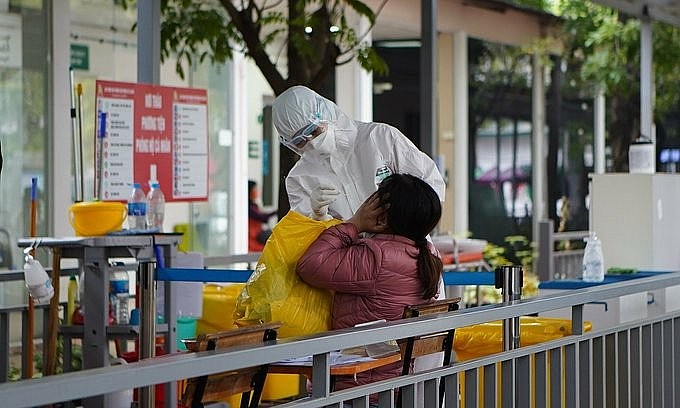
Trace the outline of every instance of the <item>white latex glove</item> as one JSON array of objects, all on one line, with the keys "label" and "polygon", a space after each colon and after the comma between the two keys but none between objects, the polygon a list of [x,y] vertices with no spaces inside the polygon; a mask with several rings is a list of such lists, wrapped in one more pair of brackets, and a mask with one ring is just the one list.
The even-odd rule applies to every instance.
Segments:
[{"label": "white latex glove", "polygon": [[329,204],[335,201],[340,192],[335,187],[327,185],[321,185],[313,190],[310,196],[312,212],[312,218],[316,220],[325,221],[333,218],[328,213]]}]

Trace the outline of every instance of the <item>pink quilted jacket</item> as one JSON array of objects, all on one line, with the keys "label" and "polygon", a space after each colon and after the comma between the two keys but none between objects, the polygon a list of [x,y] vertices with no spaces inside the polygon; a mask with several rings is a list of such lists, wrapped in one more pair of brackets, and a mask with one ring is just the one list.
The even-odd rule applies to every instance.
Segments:
[{"label": "pink quilted jacket", "polygon": [[[343,223],[325,230],[308,249],[297,264],[297,272],[304,281],[312,286],[330,289],[335,291],[332,313],[332,329],[339,329],[351,327],[357,324],[383,319],[388,321],[401,319],[405,305],[424,303],[422,296],[423,289],[417,276],[416,261],[418,250],[413,241],[402,236],[387,234],[377,234],[369,238],[361,238],[354,224]],[[376,381],[400,375],[402,363],[397,363],[360,374],[355,378],[337,378],[335,388],[340,389]]]}]

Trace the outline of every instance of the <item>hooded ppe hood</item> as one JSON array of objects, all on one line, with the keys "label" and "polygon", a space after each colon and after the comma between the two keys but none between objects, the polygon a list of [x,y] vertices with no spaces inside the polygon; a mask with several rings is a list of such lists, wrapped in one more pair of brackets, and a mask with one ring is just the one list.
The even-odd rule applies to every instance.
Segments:
[{"label": "hooded ppe hood", "polygon": [[275,99],[272,105],[272,120],[282,143],[295,152],[300,155],[311,148],[309,144],[299,148],[289,143],[292,138],[301,130],[313,123],[330,122],[334,124],[338,138],[337,143],[342,146],[351,146],[356,135],[356,124],[345,113],[340,110],[336,104],[308,88],[303,86],[293,86],[285,91]]}]

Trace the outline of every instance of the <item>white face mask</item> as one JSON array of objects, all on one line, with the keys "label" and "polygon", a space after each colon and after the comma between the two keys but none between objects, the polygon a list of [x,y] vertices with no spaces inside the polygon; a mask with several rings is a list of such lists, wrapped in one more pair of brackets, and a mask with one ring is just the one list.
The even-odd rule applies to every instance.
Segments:
[{"label": "white face mask", "polygon": [[323,155],[330,155],[336,151],[336,138],[333,125],[329,123],[326,128],[325,132],[316,137],[308,143],[313,149]]}]

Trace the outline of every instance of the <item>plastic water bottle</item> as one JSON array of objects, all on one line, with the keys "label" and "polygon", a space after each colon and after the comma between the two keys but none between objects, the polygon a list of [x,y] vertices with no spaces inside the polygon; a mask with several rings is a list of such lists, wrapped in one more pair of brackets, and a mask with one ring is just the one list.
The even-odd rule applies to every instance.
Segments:
[{"label": "plastic water bottle", "polygon": [[33,258],[33,257],[28,251],[32,248],[27,248],[24,250],[25,256],[25,263],[23,267],[25,283],[31,296],[36,304],[47,304],[54,295],[54,288],[52,285],[52,281],[39,261]]},{"label": "plastic water bottle", "polygon": [[128,209],[128,226],[130,230],[142,230],[146,229],[147,201],[145,194],[141,187],[141,183],[134,183],[127,205]]},{"label": "plastic water bottle", "polygon": [[112,274],[109,281],[109,290],[111,305],[113,312],[114,319],[117,324],[129,324],[129,301],[130,297],[129,284],[129,277],[128,272],[120,271]]},{"label": "plastic water bottle", "polygon": [[584,238],[586,245],[584,251],[582,272],[583,271],[582,280],[588,282],[602,282],[604,279],[604,266],[601,242],[593,232],[589,238]]},{"label": "plastic water bottle", "polygon": [[146,219],[146,224],[148,229],[153,229],[162,232],[163,228],[165,202],[165,198],[158,182],[151,182],[151,188],[147,196],[148,208]]}]

